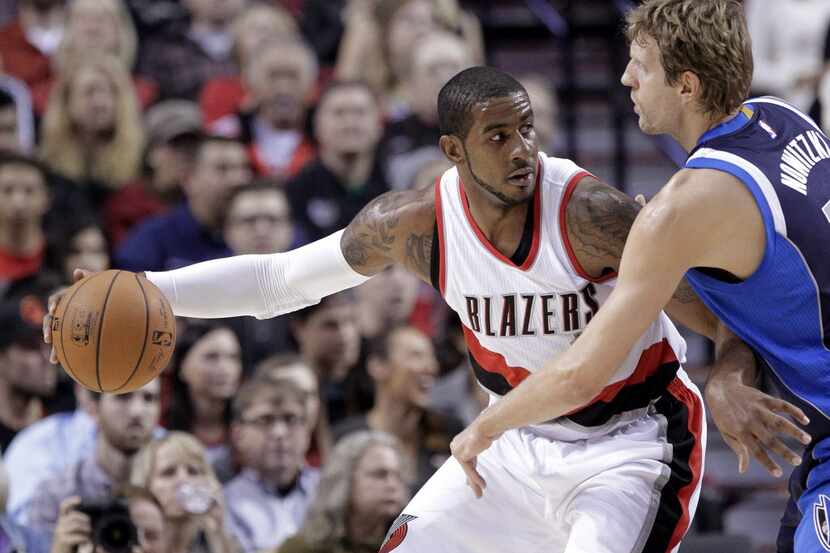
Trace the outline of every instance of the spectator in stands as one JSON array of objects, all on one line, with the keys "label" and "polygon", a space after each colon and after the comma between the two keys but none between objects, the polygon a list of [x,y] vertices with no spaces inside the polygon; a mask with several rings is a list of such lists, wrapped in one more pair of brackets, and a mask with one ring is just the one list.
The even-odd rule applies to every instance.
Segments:
[{"label": "spectator in stands", "polygon": [[352,434],[337,444],[329,461],[323,469],[318,495],[309,508],[305,522],[299,533],[281,546],[277,553],[373,553],[379,550],[387,531],[406,503],[409,494],[404,476],[406,462],[400,442],[392,436],[383,432],[363,431]]},{"label": "spectator in stands", "polygon": [[181,200],[183,183],[193,169],[195,154],[201,138],[202,119],[196,103],[183,100],[168,100],[155,105],[147,111],[144,119],[147,141],[143,156],[142,176],[110,196],[103,210],[107,233],[114,246],[118,246],[132,228],[148,217],[162,213],[171,205]]},{"label": "spectator in stands", "polygon": [[308,165],[286,185],[292,211],[307,240],[316,240],[346,226],[369,201],[389,189],[383,161],[378,148],[382,130],[381,115],[375,96],[366,83],[334,81],[322,92],[314,120],[315,135],[319,144],[319,158]]},{"label": "spectator in stands", "polygon": [[254,379],[270,379],[279,384],[287,380],[304,392],[308,417],[308,424],[311,429],[311,443],[306,458],[310,466],[319,467],[324,464],[330,452],[331,446],[331,434],[325,407],[321,400],[320,386],[318,376],[314,371],[299,355],[292,353],[274,354],[257,365]]},{"label": "spectator in stands", "polygon": [[[278,4],[252,4],[234,20],[231,29],[234,44],[233,51],[239,68],[247,67],[259,52],[263,44],[275,40],[300,40],[301,36],[296,22],[291,13]],[[199,96],[199,104],[208,127],[218,120],[241,111],[246,112],[252,108],[250,97],[239,74],[214,77],[205,84]]]},{"label": "spectator in stands", "polygon": [[236,553],[238,548],[224,524],[224,503],[221,486],[207,459],[204,448],[196,438],[184,432],[170,432],[164,437],[148,444],[137,455],[132,468],[130,478],[130,484],[149,490],[163,509],[169,541],[168,553]]},{"label": "spectator in stands", "polygon": [[54,531],[54,553],[71,553],[73,546],[78,544],[72,530],[77,513],[73,508],[82,502],[107,502],[115,496],[119,487],[128,484],[132,460],[137,452],[151,440],[160,415],[160,385],[158,380],[153,380],[142,388],[128,394],[93,394],[93,416],[98,428],[94,449],[89,450],[81,460],[68,467],[63,473],[55,475],[41,483],[29,506],[27,520],[31,527],[51,537]]},{"label": "spectator in stands", "polygon": [[102,202],[109,191],[116,190],[137,176],[144,139],[135,93],[126,71],[117,59],[88,52],[72,60],[62,73],[53,90],[42,124],[41,157],[55,170],[63,176],[74,180],[85,187],[96,205]]},{"label": "spectator in stands", "polygon": [[414,275],[396,264],[379,273],[365,283],[354,289],[358,300],[358,321],[361,337],[361,355],[351,373],[350,386],[350,394],[357,402],[357,409],[361,414],[369,411],[375,403],[374,393],[375,389],[374,383],[367,371],[367,354],[372,341],[392,328],[403,325],[410,321],[419,296],[420,282]]},{"label": "spectator in stands", "polygon": [[[236,189],[227,202],[227,210],[224,215],[224,240],[234,254],[262,254],[287,251],[294,242],[294,228],[285,191],[272,180],[263,179]],[[292,350],[287,317],[278,317],[260,320],[252,317],[239,317],[228,320],[240,339],[245,372],[250,372],[256,363],[277,352]]]},{"label": "spectator in stands", "polygon": [[344,15],[346,25],[338,56],[335,74],[337,78],[346,80],[359,79],[367,81],[374,89],[382,92],[382,108],[390,119],[397,120],[409,113],[408,98],[400,89],[411,69],[412,53],[418,44],[423,43],[424,37],[432,31],[441,29],[461,34],[464,38],[473,63],[483,63],[483,48],[480,27],[475,17],[460,10],[457,0],[380,0],[376,2],[351,1]]},{"label": "spectator in stands", "polygon": [[754,93],[772,94],[781,97],[805,112],[809,110],[815,98],[822,69],[822,50],[830,16],[830,3],[823,0],[782,0],[775,2],[760,0],[751,0],[746,3],[747,25],[752,39],[754,70],[752,86]]},{"label": "spectator in stands", "polygon": [[0,296],[9,296],[26,287],[26,283],[35,277],[43,264],[46,245],[46,237],[44,219],[51,201],[45,168],[32,159],[14,153],[1,153],[0,158]]},{"label": "spectator in stands", "polygon": [[164,510],[155,497],[150,491],[144,488],[128,486],[125,493],[128,504],[130,518],[136,526],[138,537],[138,543],[141,553],[169,553],[169,539],[164,516]]},{"label": "spectator in stands", "polygon": [[57,368],[48,362],[49,353],[42,345],[42,318],[45,314],[43,302],[35,296],[25,296],[20,299],[5,300],[0,305],[0,451],[4,451],[18,432],[44,416],[43,401],[54,393],[57,379]]},{"label": "spectator in stands", "polygon": [[549,79],[540,74],[528,74],[520,78],[520,82],[525,87],[533,107],[533,126],[541,149],[546,152],[553,153],[557,150],[557,138],[556,134],[558,113],[559,109],[557,97]]},{"label": "spectator in stands", "polygon": [[95,219],[83,217],[68,217],[61,234],[50,238],[50,243],[47,249],[47,267],[56,272],[62,285],[70,285],[74,282],[73,273],[75,269],[83,269],[97,272],[110,269],[109,245],[102,227]]},{"label": "spectator in stands", "polygon": [[229,479],[233,472],[230,445],[231,401],[239,387],[242,372],[240,346],[236,335],[226,323],[207,320],[188,320],[184,331],[177,338],[176,351],[177,357],[170,371],[172,380],[171,399],[165,410],[164,421],[167,429],[185,431],[195,435],[207,449],[208,458],[222,481]]},{"label": "spectator in stands", "polygon": [[[54,414],[30,425],[16,435],[4,455],[7,470],[14,483],[8,500],[8,514],[19,522],[26,524],[30,501],[37,492],[42,481],[64,473],[67,467],[79,461],[95,448],[96,426],[92,415],[94,411],[91,393],[76,383],[74,389],[77,407],[74,411]],[[60,455],[55,455],[54,451],[60,451]]]},{"label": "spectator in stands", "polygon": [[234,400],[234,421],[232,429],[235,444],[242,459],[242,472],[225,486],[226,511],[230,529],[246,553],[267,550],[277,547],[287,538],[297,532],[301,526],[308,506],[315,494],[319,478],[318,470],[307,466],[305,459],[311,436],[305,392],[289,380],[253,379],[245,383]]},{"label": "spectator in stands", "polygon": [[356,409],[354,398],[349,396],[349,376],[359,356],[360,344],[359,328],[357,322],[357,304],[353,293],[348,290],[324,298],[317,304],[291,314],[291,327],[292,333],[299,346],[299,351],[302,358],[315,372],[319,380],[324,408],[330,423],[340,420]]},{"label": "spectator in stands", "polygon": [[46,542],[37,533],[32,531],[27,527],[14,521],[7,509],[7,501],[10,491],[10,479],[2,459],[0,459],[0,549],[5,553],[21,552],[30,553],[46,553]]},{"label": "spectator in stands", "polygon": [[397,436],[410,449],[408,457],[417,473],[412,474],[416,489],[421,487],[450,454],[449,444],[452,438],[464,428],[460,422],[435,413],[429,407],[431,393],[439,368],[432,343],[426,335],[412,327],[403,326],[388,330],[374,340],[369,351],[367,369],[375,384],[375,405],[368,413],[351,417],[337,424],[333,430],[336,440],[358,430],[368,429],[389,432]]},{"label": "spectator in stands", "polygon": [[11,152],[27,155],[32,153],[35,138],[32,112],[31,97],[25,84],[7,75],[0,75],[0,151]]},{"label": "spectator in stands", "polygon": [[232,190],[249,182],[252,176],[249,159],[243,145],[234,140],[220,137],[205,137],[200,143],[196,151],[192,169],[184,182],[185,201],[162,215],[148,219],[136,227],[122,242],[115,255],[115,267],[136,271],[172,269],[197,262],[226,256],[232,254],[221,237],[222,216],[228,197]]},{"label": "spectator in stands", "polygon": [[237,137],[250,148],[257,172],[282,178],[293,175],[313,157],[314,149],[309,139],[305,134],[307,103],[317,78],[318,69],[313,50],[305,43],[295,38],[275,38],[262,43],[242,68],[242,76],[249,95],[249,105],[237,113],[219,119],[210,126],[211,131],[224,135]]},{"label": "spectator in stands", "polygon": [[0,55],[4,72],[24,82],[31,87],[41,81],[49,78],[51,74],[50,58],[57,50],[63,36],[66,16],[66,0],[19,0],[17,18],[0,30]]},{"label": "spectator in stands", "polygon": [[431,31],[414,45],[410,71],[403,77],[402,92],[407,98],[412,113],[388,126],[386,141],[389,179],[393,187],[400,188],[408,187],[412,183],[417,172],[425,163],[446,159],[438,146],[441,134],[438,122],[437,99],[439,91],[450,78],[473,63],[465,41],[457,35],[446,31]]},{"label": "spectator in stands", "polygon": [[247,0],[229,0],[218,2],[211,0],[185,0],[181,3],[189,10],[189,20],[170,24],[165,31],[150,36],[142,46],[138,73],[158,82],[161,99],[177,98],[196,99],[204,83],[216,76],[233,74],[237,68],[232,55],[233,39],[231,25],[234,19],[247,5]]},{"label": "spectator in stands", "polygon": [[[59,74],[68,63],[71,67],[71,60],[89,53],[104,54],[120,60],[127,73],[131,75],[135,62],[137,47],[137,36],[130,16],[122,0],[75,0],[70,3],[66,31],[58,51],[52,60],[53,70]],[[142,108],[147,107],[154,99],[157,93],[157,86],[149,80],[136,76],[132,80],[138,102]],[[39,115],[45,111],[54,80],[50,79],[39,82],[32,90],[35,111]]]}]

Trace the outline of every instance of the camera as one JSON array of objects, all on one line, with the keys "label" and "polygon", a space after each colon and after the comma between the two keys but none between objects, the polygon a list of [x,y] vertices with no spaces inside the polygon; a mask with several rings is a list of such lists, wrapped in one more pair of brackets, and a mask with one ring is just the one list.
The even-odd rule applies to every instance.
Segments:
[{"label": "camera", "polygon": [[94,546],[103,548],[107,553],[131,553],[133,546],[138,544],[138,534],[137,529],[130,517],[128,508],[125,502],[117,500],[105,504],[85,503],[79,506],[77,510],[90,517],[91,527],[91,540]]}]

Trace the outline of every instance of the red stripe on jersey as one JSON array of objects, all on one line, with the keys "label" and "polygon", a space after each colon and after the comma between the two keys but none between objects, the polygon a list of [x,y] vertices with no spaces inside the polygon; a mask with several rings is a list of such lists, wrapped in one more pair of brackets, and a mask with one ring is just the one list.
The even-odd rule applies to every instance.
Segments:
[{"label": "red stripe on jersey", "polygon": [[643,351],[637,364],[631,375],[625,379],[606,386],[602,391],[587,404],[569,412],[567,415],[577,412],[597,402],[610,402],[624,387],[645,382],[647,378],[654,374],[665,364],[677,362],[677,356],[666,338],[660,342],[656,343]]},{"label": "red stripe on jersey", "polygon": [[533,237],[530,251],[526,259],[522,265],[518,266],[507,256],[503,254],[493,246],[481,230],[473,217],[469,207],[469,202],[462,183],[459,176],[458,187],[462,206],[468,222],[479,241],[493,256],[507,265],[526,271],[531,268],[538,252],[540,243],[541,225],[541,205],[542,203],[540,182],[542,182],[541,174],[542,168],[541,164],[537,160],[536,173],[536,180],[534,192]]},{"label": "red stripe on jersey", "polygon": [[586,272],[579,262],[576,256],[569,239],[567,229],[566,211],[568,204],[577,185],[583,178],[589,176],[595,178],[592,174],[586,171],[580,171],[571,177],[566,185],[560,205],[559,214],[560,235],[564,246],[575,272],[581,277],[589,281],[597,283],[601,283],[616,277],[616,271],[599,277],[593,277]]},{"label": "red stripe on jersey", "polygon": [[531,373],[527,369],[520,367],[515,367],[508,365],[503,355],[489,350],[482,346],[473,332],[464,325],[462,325],[467,346],[471,354],[484,370],[501,375],[509,383],[511,387],[515,387]]},{"label": "red stripe on jersey", "polygon": [[441,198],[441,177],[436,177],[435,192],[435,199],[436,221],[438,230],[439,264],[439,289],[442,296],[445,296],[446,272],[445,243],[444,234],[443,212]]},{"label": "red stripe on jersey", "polygon": [[695,444],[688,462],[692,475],[692,480],[678,492],[677,496],[682,509],[682,514],[672,534],[666,553],[671,552],[680,542],[688,528],[690,521],[690,501],[702,475],[703,445],[702,429],[704,413],[702,402],[699,396],[684,384],[679,378],[675,378],[668,386],[668,392],[687,407],[688,412],[687,419],[687,427],[689,431],[695,438]]}]

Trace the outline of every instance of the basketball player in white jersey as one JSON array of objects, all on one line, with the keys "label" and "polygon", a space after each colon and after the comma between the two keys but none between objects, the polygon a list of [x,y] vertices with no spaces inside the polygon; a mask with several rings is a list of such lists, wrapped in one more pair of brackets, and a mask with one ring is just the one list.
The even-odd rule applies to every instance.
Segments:
[{"label": "basketball player in white jersey", "polygon": [[[496,404],[532,372],[569,348],[609,295],[628,232],[639,208],[632,199],[599,181],[570,161],[549,157],[538,151],[528,93],[512,77],[489,67],[473,67],[458,74],[445,85],[438,98],[442,150],[455,165],[430,190],[390,192],[372,201],[344,230],[289,253],[227,258],[146,276],[164,292],[177,315],[190,317],[275,316],[318,302],[320,298],[360,283],[397,262],[436,287],[461,318],[475,375]],[[567,383],[563,392],[575,408],[553,421],[503,432],[477,459],[476,470],[467,471],[452,457],[420,491],[390,530],[381,552],[490,553],[520,552],[611,553],[674,551],[688,528],[697,503],[703,467],[706,427],[701,396],[680,367],[686,344],[663,313],[646,330],[613,375],[603,381]],[[684,325],[713,337],[718,321],[682,286],[668,308]]]}]

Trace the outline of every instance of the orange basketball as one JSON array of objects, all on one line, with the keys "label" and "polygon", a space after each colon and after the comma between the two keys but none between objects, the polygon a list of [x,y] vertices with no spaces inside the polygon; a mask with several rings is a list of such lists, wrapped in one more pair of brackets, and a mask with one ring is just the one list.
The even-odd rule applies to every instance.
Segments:
[{"label": "orange basketball", "polygon": [[92,391],[111,393],[127,393],[140,388],[159,375],[169,362],[175,346],[175,319],[170,305],[159,289],[145,278],[128,271],[109,270],[94,274],[79,281],[66,291],[56,309],[52,323],[53,346],[62,367],[77,382]]}]

